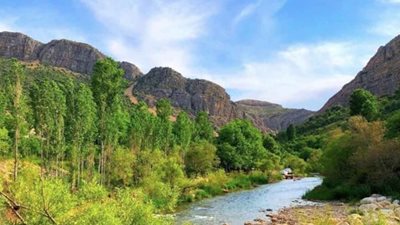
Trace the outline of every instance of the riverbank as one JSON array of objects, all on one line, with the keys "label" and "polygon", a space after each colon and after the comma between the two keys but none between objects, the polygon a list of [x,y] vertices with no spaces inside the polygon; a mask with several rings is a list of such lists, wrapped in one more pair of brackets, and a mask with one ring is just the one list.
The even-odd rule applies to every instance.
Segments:
[{"label": "riverbank", "polygon": [[399,201],[378,195],[374,195],[363,199],[358,203],[353,205],[336,202],[332,202],[315,205],[291,207],[280,210],[276,213],[267,214],[270,220],[255,219],[254,221],[245,223],[245,225],[396,225],[400,224],[400,208]]},{"label": "riverbank", "polygon": [[211,173],[204,177],[200,177],[190,180],[190,185],[187,185],[184,189],[179,200],[178,207],[178,211],[185,208],[188,204],[200,201],[202,200],[240,191],[253,189],[259,186],[276,182],[281,180],[282,176],[280,175],[279,171],[274,171],[267,173],[259,171],[254,171],[247,173],[238,173],[240,172],[227,173],[221,170]]}]

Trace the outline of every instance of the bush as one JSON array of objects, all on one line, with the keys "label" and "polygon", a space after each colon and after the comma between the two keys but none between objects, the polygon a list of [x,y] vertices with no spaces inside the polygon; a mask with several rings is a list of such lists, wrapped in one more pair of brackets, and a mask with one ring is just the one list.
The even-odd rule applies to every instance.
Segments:
[{"label": "bush", "polygon": [[206,141],[199,141],[201,142],[191,144],[189,149],[185,156],[185,165],[186,171],[189,176],[194,175],[204,175],[207,173],[212,171],[214,167],[218,165],[219,161],[216,155],[216,147],[212,144]]}]

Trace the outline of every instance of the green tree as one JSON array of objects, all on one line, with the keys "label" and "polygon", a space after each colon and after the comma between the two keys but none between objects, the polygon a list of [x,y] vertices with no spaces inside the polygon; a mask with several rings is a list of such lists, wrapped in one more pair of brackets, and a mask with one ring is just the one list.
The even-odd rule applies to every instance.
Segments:
[{"label": "green tree", "polygon": [[131,185],[133,181],[133,170],[135,159],[135,157],[133,153],[127,149],[119,148],[117,148],[112,154],[110,161],[111,166],[110,167],[110,176],[111,182],[113,185],[126,186],[124,187]]},{"label": "green tree", "polygon": [[180,146],[186,151],[191,143],[194,130],[194,126],[190,118],[187,113],[182,111],[178,115],[176,121],[173,126],[173,131],[175,143]]},{"label": "green tree", "polygon": [[392,115],[386,120],[387,136],[390,138],[400,137],[400,110],[393,112]]},{"label": "green tree", "polygon": [[213,124],[210,122],[208,114],[205,112],[199,112],[195,120],[195,131],[193,140],[197,141],[201,140],[205,140],[209,142],[212,142],[214,137],[214,131]]},{"label": "green tree", "polygon": [[234,120],[221,128],[218,138],[217,137],[218,149],[217,154],[221,161],[221,165],[227,170],[243,170],[248,171],[254,168],[258,168],[262,163],[263,159],[267,156],[267,152],[263,146],[262,133],[252,125],[250,121],[242,120]]},{"label": "green tree", "polygon": [[286,135],[289,141],[293,141],[296,137],[296,129],[294,125],[292,124],[290,124],[286,130]]},{"label": "green tree", "polygon": [[119,105],[122,101],[121,100],[125,83],[123,79],[124,72],[115,61],[110,58],[106,58],[101,60],[100,60],[94,65],[91,86],[94,99],[97,105],[98,123],[98,130],[99,134],[98,139],[101,147],[101,151],[99,159],[99,171],[101,175],[101,182],[105,182],[106,168],[107,160],[111,153],[113,148],[113,143],[115,140],[118,133],[118,128],[115,127],[116,123],[112,119],[116,119],[116,115],[120,109]]},{"label": "green tree", "polygon": [[84,161],[84,158],[89,154],[90,146],[94,141],[96,129],[96,107],[91,90],[86,84],[78,83],[73,86],[73,91],[69,99],[67,119],[68,121],[67,133],[68,141],[71,146],[71,155],[72,165],[71,163],[72,188],[75,189],[79,184],[82,177]]},{"label": "green tree", "polygon": [[276,154],[280,152],[280,149],[279,145],[276,141],[274,137],[270,134],[265,134],[263,138],[263,145],[266,150]]},{"label": "green tree", "polygon": [[170,119],[172,115],[172,107],[170,103],[167,99],[161,99],[157,102],[156,106],[157,118],[155,129],[156,135],[155,134],[156,140],[156,147],[168,152],[170,149],[172,142],[172,123]]},{"label": "green tree", "polygon": [[8,66],[8,70],[1,70],[0,79],[0,86],[3,91],[4,98],[5,102],[5,107],[7,111],[11,114],[11,126],[9,130],[13,132],[13,152],[14,158],[13,179],[16,180],[18,173],[18,163],[19,151],[21,139],[21,134],[24,124],[26,127],[26,115],[28,109],[26,105],[26,98],[23,92],[23,82],[25,78],[25,71],[23,67],[16,59],[12,59]]},{"label": "green tree", "polygon": [[130,112],[130,117],[129,138],[131,149],[136,152],[140,150],[153,149],[155,145],[155,131],[154,133],[156,122],[156,117],[151,114],[147,105],[143,102],[139,102],[139,103],[133,106]]},{"label": "green tree", "polygon": [[[49,166],[48,163],[51,162],[53,157],[55,158],[55,162],[57,167],[61,165],[60,161],[64,155],[65,149],[65,136],[64,132],[65,128],[66,104],[66,98],[64,93],[56,82],[45,79],[44,81],[39,80],[34,85],[32,91],[32,106],[34,114],[35,124],[35,129],[39,137],[42,141],[41,155],[43,166]],[[56,168],[56,175],[58,173],[59,168]]]},{"label": "green tree", "polygon": [[216,147],[212,144],[206,141],[199,141],[201,142],[191,144],[189,149],[185,156],[185,168],[188,175],[205,175],[218,165],[219,160],[216,154]]},{"label": "green tree", "polygon": [[356,89],[352,94],[350,97],[350,109],[351,115],[360,115],[364,117],[368,120],[370,121],[376,119],[377,116],[379,111],[378,108],[378,103],[375,96],[370,92],[364,89]]}]

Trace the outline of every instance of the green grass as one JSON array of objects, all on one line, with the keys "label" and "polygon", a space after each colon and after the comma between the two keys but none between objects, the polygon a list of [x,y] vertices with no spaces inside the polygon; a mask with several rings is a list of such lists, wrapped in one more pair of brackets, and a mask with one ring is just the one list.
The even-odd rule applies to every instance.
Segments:
[{"label": "green grass", "polygon": [[231,173],[229,174],[222,171],[217,171],[201,179],[198,183],[181,195],[180,202],[181,204],[197,201],[203,199],[212,197],[224,194],[229,192],[233,192],[252,188],[262,184],[267,184],[269,180],[269,176],[265,173],[258,171],[254,171],[247,174],[236,172],[238,173]]}]

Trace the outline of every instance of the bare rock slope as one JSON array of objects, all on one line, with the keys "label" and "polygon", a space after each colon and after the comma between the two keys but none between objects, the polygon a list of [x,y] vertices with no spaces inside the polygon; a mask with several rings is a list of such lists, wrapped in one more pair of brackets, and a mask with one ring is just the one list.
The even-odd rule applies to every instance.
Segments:
[{"label": "bare rock slope", "polygon": [[251,100],[241,100],[236,103],[241,111],[244,111],[253,116],[257,118],[262,122],[263,126],[267,127],[274,131],[278,131],[286,129],[290,124],[296,125],[301,123],[305,121],[312,116],[315,112],[304,109],[290,109],[282,107],[281,105],[263,101]]}]

